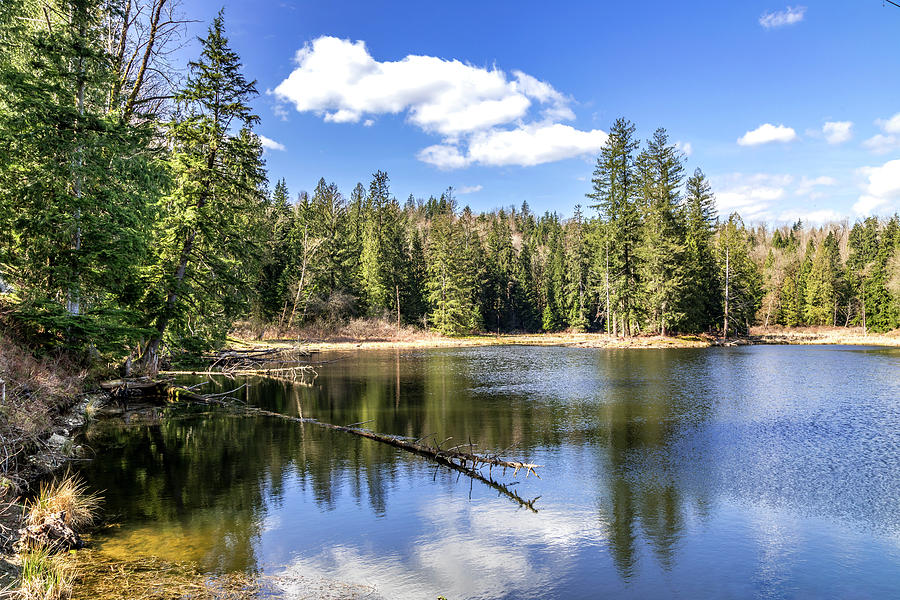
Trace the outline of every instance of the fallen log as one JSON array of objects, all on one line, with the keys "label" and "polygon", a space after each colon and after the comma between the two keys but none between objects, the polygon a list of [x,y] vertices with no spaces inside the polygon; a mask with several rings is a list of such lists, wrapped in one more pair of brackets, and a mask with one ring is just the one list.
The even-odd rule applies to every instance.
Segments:
[{"label": "fallen log", "polygon": [[146,378],[140,378],[134,379],[127,378],[102,382],[98,385],[101,389],[109,393],[110,397],[117,399],[125,399],[136,396],[154,396],[165,395],[166,390],[172,379],[157,380]]},{"label": "fallen log", "polygon": [[[541,479],[536,470],[542,466],[537,464],[503,459],[499,453],[482,455],[458,450],[463,447],[473,448],[474,444],[470,443],[445,449],[441,446],[452,438],[430,445],[418,443],[423,439],[411,441],[403,437],[379,433],[352,426],[364,424],[359,423],[348,426],[337,425],[312,418],[295,417],[255,407],[239,406],[227,401],[223,394],[203,395],[181,387],[171,386],[169,390],[169,399],[219,404],[232,409],[239,409],[242,414],[271,417],[303,424],[308,424],[324,428],[347,433],[387,444],[430,459],[479,481],[498,491],[512,500],[534,512],[538,512],[534,505],[540,496],[529,501],[522,498],[515,492],[492,478],[493,467],[502,468],[504,473],[509,469],[513,470],[513,478],[522,470],[526,478],[531,475]],[[482,471],[485,467],[489,468],[486,476]]]},{"label": "fallen log", "polygon": [[[391,445],[419,455],[425,456],[452,467],[466,469],[477,470],[486,466],[492,468],[496,466],[505,469],[514,469],[514,478],[520,470],[525,472],[525,479],[530,474],[540,479],[536,471],[541,465],[516,461],[510,461],[503,459],[498,455],[481,455],[468,452],[462,452],[452,448],[445,450],[441,448],[441,444],[436,444],[432,446],[411,442],[401,437],[378,433],[349,426],[342,426],[320,421],[310,418],[293,417],[262,409],[247,407],[247,411],[257,414],[290,420],[303,423],[310,423],[325,428],[349,433]],[[463,445],[471,447],[472,443]],[[441,443],[446,443],[450,438]]]}]

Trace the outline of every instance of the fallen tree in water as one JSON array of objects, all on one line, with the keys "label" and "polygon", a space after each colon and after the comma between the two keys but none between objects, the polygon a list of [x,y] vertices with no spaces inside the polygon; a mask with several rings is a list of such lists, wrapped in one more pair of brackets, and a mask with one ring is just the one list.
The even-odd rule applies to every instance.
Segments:
[{"label": "fallen tree in water", "polygon": [[[255,407],[249,407],[242,404],[235,398],[228,396],[237,390],[216,394],[200,394],[186,387],[170,386],[168,390],[169,397],[184,401],[220,404],[247,415],[271,417],[343,432],[380,442],[425,457],[479,481],[494,489],[532,511],[537,512],[533,505],[540,497],[528,501],[522,498],[508,487],[492,478],[493,468],[503,469],[504,476],[508,470],[512,470],[514,478],[520,471],[525,473],[525,479],[531,474],[540,479],[537,470],[542,465],[526,462],[503,459],[501,453],[483,454],[473,452],[475,445],[471,442],[446,448],[443,446],[453,439],[448,438],[439,443],[435,439],[433,444],[421,443],[434,435],[414,440],[398,436],[380,433],[358,427],[365,423],[356,423],[345,426],[325,422],[312,418],[296,417]],[[487,468],[487,474],[482,473]]]}]

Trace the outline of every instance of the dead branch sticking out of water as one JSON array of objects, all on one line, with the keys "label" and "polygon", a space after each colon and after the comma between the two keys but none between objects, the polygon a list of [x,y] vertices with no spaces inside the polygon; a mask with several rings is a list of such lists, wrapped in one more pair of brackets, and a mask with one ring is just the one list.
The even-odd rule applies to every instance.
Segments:
[{"label": "dead branch sticking out of water", "polygon": [[279,381],[283,381],[295,384],[307,386],[312,385],[318,375],[314,368],[310,365],[296,365],[288,367],[254,368],[232,369],[218,371],[214,370],[192,371],[161,371],[160,375],[202,375],[206,376],[217,375],[227,377],[231,379],[242,376],[260,376]]},{"label": "dead branch sticking out of water", "polygon": [[[502,468],[505,475],[508,468],[512,469],[514,478],[521,471],[525,471],[525,479],[530,474],[540,479],[536,469],[542,466],[537,464],[502,459],[500,453],[480,455],[471,451],[475,444],[469,443],[445,449],[442,446],[453,438],[431,445],[420,443],[422,439],[412,441],[399,437],[350,426],[337,425],[310,418],[295,417],[259,408],[236,405],[223,399],[221,394],[213,395],[202,395],[185,388],[169,387],[169,397],[185,401],[219,404],[249,415],[271,417],[348,433],[390,445],[418,455],[423,456],[481,482],[535,513],[539,511],[533,506],[540,496],[529,501],[524,499],[508,487],[492,478],[493,467]],[[463,452],[458,449],[468,447],[470,452]],[[485,467],[489,470],[486,476],[482,471]],[[353,424],[361,425],[366,422]]]},{"label": "dead branch sticking out of water", "polygon": [[[504,468],[504,475],[507,469],[513,469],[515,477],[519,471],[524,471],[526,479],[530,473],[540,479],[536,471],[541,465],[502,459],[498,454],[490,455],[480,455],[469,452],[462,452],[453,448],[445,449],[440,447],[450,439],[433,446],[423,444],[396,436],[388,435],[354,427],[337,425],[308,418],[294,417],[271,411],[252,407],[241,407],[245,413],[282,419],[300,423],[306,423],[329,429],[348,433],[387,444],[430,459],[479,481],[494,489],[535,513],[538,511],[533,505],[540,497],[527,501],[506,486],[492,479],[492,467]],[[488,476],[484,475],[480,470],[488,466]],[[473,443],[463,445],[471,448]]]},{"label": "dead branch sticking out of water", "polygon": [[262,365],[296,365],[302,363],[310,355],[309,351],[294,347],[295,348],[263,348],[238,350],[234,349],[227,349],[214,354],[206,355],[201,357],[210,364],[209,370],[213,370],[217,367],[222,371],[231,372],[235,371],[259,369]]}]

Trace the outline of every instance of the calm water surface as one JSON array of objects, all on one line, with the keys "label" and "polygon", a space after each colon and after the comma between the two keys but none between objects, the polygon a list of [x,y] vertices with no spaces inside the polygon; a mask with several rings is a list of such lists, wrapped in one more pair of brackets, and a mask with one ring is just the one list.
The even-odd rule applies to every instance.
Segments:
[{"label": "calm water surface", "polygon": [[194,562],[207,573],[243,571],[268,575],[318,577],[371,586],[384,598],[678,598],[900,598],[900,350],[847,347],[759,347],[689,350],[602,350],[544,347],[506,347],[346,353],[324,356],[313,386],[254,380],[240,392],[251,405],[339,424],[369,421],[365,427],[388,433],[477,443],[484,449],[516,448],[508,453],[542,464],[542,480],[501,478],[518,497],[535,501],[533,513],[505,494],[395,448],[350,435],[266,417],[249,418],[196,408],[169,408],[161,422],[100,421],[85,434],[98,457],[82,471],[92,486],[105,490],[107,516],[122,523],[101,539],[102,551],[123,556],[147,554]]}]

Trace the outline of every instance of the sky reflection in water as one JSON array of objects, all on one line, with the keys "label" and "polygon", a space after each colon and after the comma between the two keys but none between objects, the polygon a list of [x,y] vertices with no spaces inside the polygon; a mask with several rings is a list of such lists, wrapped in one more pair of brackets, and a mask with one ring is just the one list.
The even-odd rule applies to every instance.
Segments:
[{"label": "sky reflection in water", "polygon": [[494,347],[490,348],[350,353],[321,367],[314,387],[255,381],[246,393],[249,402],[272,410],[342,424],[374,420],[365,426],[381,432],[477,442],[485,450],[518,445],[513,453],[543,465],[541,481],[504,478],[523,499],[539,497],[536,515],[487,487],[391,447],[344,434],[267,418],[248,418],[175,407],[161,424],[98,423],[86,436],[100,458],[83,469],[91,484],[106,491],[108,513],[123,524],[103,539],[103,551],[124,556],[144,553],[194,562],[206,570],[312,575],[372,586],[385,598],[590,598],[612,593],[617,597],[886,597],[900,592],[900,351],[868,348],[751,347],[699,350],[594,350],[567,348]]}]

